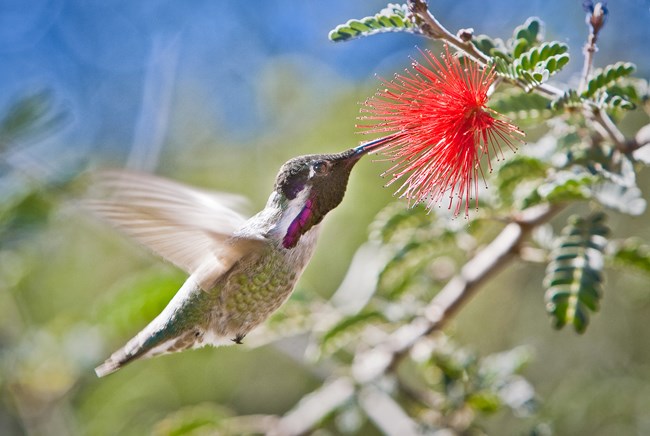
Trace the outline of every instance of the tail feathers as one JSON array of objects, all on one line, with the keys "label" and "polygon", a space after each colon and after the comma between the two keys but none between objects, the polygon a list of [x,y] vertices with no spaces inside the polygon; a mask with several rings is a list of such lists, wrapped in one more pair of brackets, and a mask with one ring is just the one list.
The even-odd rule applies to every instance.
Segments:
[{"label": "tail feathers", "polygon": [[118,360],[114,360],[113,357],[109,358],[103,363],[95,368],[95,372],[98,377],[103,377],[107,375],[115,372],[121,368],[126,362],[119,362]]},{"label": "tail feathers", "polygon": [[[150,354],[150,347],[146,347],[145,345],[147,341],[141,340],[142,332],[132,339],[123,347],[115,352],[102,364],[95,368],[95,372],[98,377],[102,377],[115,372],[132,361]],[[165,351],[160,351],[162,352],[154,354],[152,352],[150,357],[157,354],[161,354]]]},{"label": "tail feathers", "polygon": [[196,318],[205,319],[204,308],[209,301],[205,301],[207,293],[201,290],[195,280],[190,277],[181,288],[163,311],[140,332],[123,347],[115,352],[102,364],[95,369],[97,376],[102,377],[118,370],[133,360],[171,353],[188,349],[201,347],[208,343],[216,343],[210,338],[213,336],[209,330],[206,336],[206,326],[196,325],[189,320]]},{"label": "tail feathers", "polygon": [[231,345],[235,343],[241,344],[242,335],[219,336],[210,331],[201,331],[196,328],[172,337],[165,337],[161,331],[156,334],[151,335],[149,329],[145,329],[132,339],[123,347],[115,352],[103,363],[94,369],[97,377],[103,377],[117,371],[130,362],[140,359],[147,359],[151,357],[192,349],[200,348],[207,345],[218,346]]},{"label": "tail feathers", "polygon": [[162,312],[123,347],[115,352],[102,364],[95,369],[97,376],[102,377],[115,372],[132,361],[194,348],[200,348],[207,344],[220,345],[231,343],[230,339],[237,336],[237,334],[221,336],[214,333],[207,325],[196,324],[190,320],[197,318],[205,320],[207,316],[204,306],[211,302],[205,300],[208,294],[200,289],[198,285],[190,277]]},{"label": "tail feathers", "polygon": [[152,357],[202,346],[201,341],[203,333],[196,329],[179,334],[174,334],[167,328],[159,328],[155,321],[133,338],[123,347],[115,352],[102,364],[95,368],[95,372],[99,378],[112,373],[134,360]]}]

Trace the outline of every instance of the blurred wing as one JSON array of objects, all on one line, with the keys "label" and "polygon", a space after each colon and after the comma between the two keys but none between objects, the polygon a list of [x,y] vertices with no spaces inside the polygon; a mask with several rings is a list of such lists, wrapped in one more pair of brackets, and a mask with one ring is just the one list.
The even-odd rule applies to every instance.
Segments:
[{"label": "blurred wing", "polygon": [[98,193],[92,197],[107,198],[86,200],[84,204],[96,214],[172,263],[191,274],[197,273],[197,279],[204,290],[209,290],[215,279],[229,268],[260,241],[254,239],[232,238],[233,234],[247,219],[240,211],[246,200],[242,197],[230,194],[207,192],[165,179],[150,175],[123,171],[106,171],[97,174],[93,186]]}]

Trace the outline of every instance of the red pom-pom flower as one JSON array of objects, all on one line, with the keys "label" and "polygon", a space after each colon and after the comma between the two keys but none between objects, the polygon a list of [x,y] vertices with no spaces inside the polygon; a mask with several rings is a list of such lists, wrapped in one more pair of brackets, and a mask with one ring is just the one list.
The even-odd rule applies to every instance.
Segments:
[{"label": "red pom-pom flower", "polygon": [[398,75],[391,81],[384,81],[385,88],[364,103],[361,120],[369,120],[374,123],[360,126],[368,133],[389,134],[382,140],[371,142],[396,164],[386,172],[393,176],[388,185],[409,174],[397,193],[413,202],[424,202],[429,209],[449,195],[449,206],[457,216],[463,208],[468,216],[471,199],[478,208],[479,177],[484,178],[481,161],[485,157],[490,171],[492,155],[502,156],[501,143],[513,149],[523,140],[523,132],[486,105],[488,98],[488,90],[496,78],[493,69],[482,69],[475,63],[466,58],[459,59],[449,53],[446,45],[441,60],[433,56],[430,51],[422,52],[426,63],[413,62],[412,69]]}]

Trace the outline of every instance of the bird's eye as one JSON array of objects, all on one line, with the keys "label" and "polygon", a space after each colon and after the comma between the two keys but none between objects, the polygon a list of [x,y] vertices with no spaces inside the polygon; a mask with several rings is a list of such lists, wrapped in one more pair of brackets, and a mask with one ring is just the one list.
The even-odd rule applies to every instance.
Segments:
[{"label": "bird's eye", "polygon": [[313,170],[316,175],[322,175],[327,173],[329,169],[329,165],[328,162],[324,161],[318,161],[313,164]]}]

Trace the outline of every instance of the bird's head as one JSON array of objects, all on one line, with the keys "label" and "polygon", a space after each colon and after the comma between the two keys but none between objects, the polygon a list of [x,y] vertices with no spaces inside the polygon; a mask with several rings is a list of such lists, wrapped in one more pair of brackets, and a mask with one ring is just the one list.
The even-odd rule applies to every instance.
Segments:
[{"label": "bird's head", "polygon": [[276,179],[275,191],[280,201],[284,218],[290,221],[282,241],[284,247],[288,249],[295,247],[301,236],[314,226],[320,223],[326,214],[338,206],[343,199],[351,170],[361,157],[368,153],[374,146],[379,145],[373,142],[336,154],[324,154],[300,156],[290,160],[281,167]]}]

